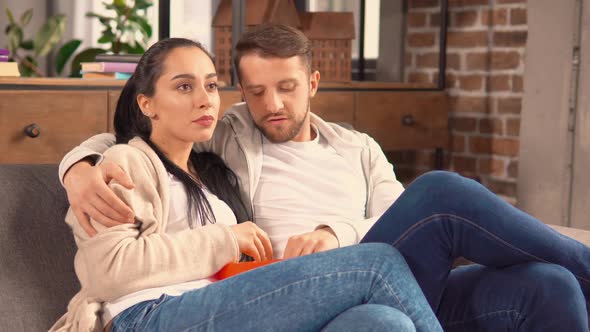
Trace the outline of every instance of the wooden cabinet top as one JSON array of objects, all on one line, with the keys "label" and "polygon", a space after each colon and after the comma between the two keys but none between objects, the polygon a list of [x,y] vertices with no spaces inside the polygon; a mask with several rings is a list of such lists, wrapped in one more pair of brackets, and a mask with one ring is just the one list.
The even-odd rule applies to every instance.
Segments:
[{"label": "wooden cabinet top", "polygon": [[[119,89],[123,87],[126,81],[122,80],[98,79],[62,78],[22,78],[0,77],[0,90],[38,89],[45,90],[69,90],[67,89],[84,90]],[[364,82],[337,83],[335,82],[320,82],[320,90],[372,90],[376,89],[395,90],[404,90],[417,89],[421,90],[428,89],[436,89],[435,84],[409,83],[377,82],[362,81]]]}]

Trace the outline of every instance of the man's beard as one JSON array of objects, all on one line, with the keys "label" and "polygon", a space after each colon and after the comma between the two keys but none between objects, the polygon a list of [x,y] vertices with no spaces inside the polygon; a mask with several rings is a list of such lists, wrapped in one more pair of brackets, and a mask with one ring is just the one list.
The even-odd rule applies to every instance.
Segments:
[{"label": "man's beard", "polygon": [[[306,118],[310,111],[310,99],[308,99],[307,109],[304,115],[299,120],[293,119],[295,122],[292,123],[292,126],[284,131],[276,132],[278,131],[270,131],[266,130],[263,126],[256,122],[255,121],[255,126],[260,130],[267,139],[273,143],[282,143],[290,141],[298,135],[302,128]],[[267,119],[271,117],[282,116],[286,116],[288,117],[286,122],[288,122],[292,119],[289,114],[283,114],[279,113],[266,116],[261,121],[261,123],[265,123]]]}]

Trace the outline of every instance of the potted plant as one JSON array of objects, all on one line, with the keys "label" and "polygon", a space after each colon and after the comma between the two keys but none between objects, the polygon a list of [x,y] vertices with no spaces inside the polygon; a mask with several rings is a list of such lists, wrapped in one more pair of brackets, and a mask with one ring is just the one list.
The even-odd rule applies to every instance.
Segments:
[{"label": "potted plant", "polygon": [[[132,5],[128,4],[126,0],[114,0],[110,3],[104,2],[105,8],[114,11],[115,16],[106,16],[91,12],[87,13],[86,17],[98,19],[103,29],[97,43],[109,46],[106,48],[88,48],[78,53],[72,61],[70,77],[80,77],[81,62],[92,62],[98,54],[109,52],[115,54],[125,53],[128,54],[143,54],[149,40],[152,35],[152,29],[146,17],[147,9],[153,5],[152,0],[135,0]],[[78,39],[73,39],[62,46],[58,52],[56,60],[56,70],[58,74],[62,73],[69,58],[76,52],[82,41]]]},{"label": "potted plant", "polygon": [[[91,12],[86,13],[86,17],[98,19],[103,28],[97,43],[108,46],[104,48],[86,48],[75,55],[71,63],[70,77],[80,77],[81,62],[92,62],[98,54],[110,52],[116,54],[143,54],[152,34],[152,29],[146,17],[147,9],[153,5],[152,0],[135,0],[130,4],[124,0],[113,0],[109,2],[103,2],[105,8],[113,11],[115,16],[106,16]],[[62,39],[65,30],[67,19],[64,15],[54,15],[47,20],[33,38],[24,35],[24,28],[30,23],[33,13],[33,9],[27,9],[17,21],[12,12],[6,9],[9,22],[5,29],[8,39],[8,48],[11,55],[10,60],[18,63],[21,76],[32,76],[41,77],[45,76],[38,66],[38,59],[48,54]],[[61,46],[56,54],[55,62],[56,74],[61,75],[64,71],[65,67],[70,58],[75,54],[83,41],[76,39],[72,39]]]},{"label": "potted plant", "polygon": [[33,38],[24,35],[24,29],[30,22],[33,15],[33,9],[27,9],[17,21],[12,13],[7,7],[6,12],[9,22],[5,29],[6,34],[8,38],[8,47],[10,54],[10,61],[18,62],[19,70],[22,76],[28,77],[32,76],[41,77],[45,76],[38,66],[38,59],[46,55],[58,44],[62,37],[65,30],[66,18],[64,15],[54,15],[47,20]]}]

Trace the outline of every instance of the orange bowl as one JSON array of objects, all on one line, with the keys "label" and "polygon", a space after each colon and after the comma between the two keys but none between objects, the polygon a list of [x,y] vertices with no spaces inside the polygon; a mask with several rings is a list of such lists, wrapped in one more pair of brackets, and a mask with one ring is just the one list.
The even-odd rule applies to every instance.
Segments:
[{"label": "orange bowl", "polygon": [[214,275],[214,278],[218,280],[222,280],[238,274],[266,265],[280,261],[280,259],[273,259],[275,260],[259,261],[244,262],[230,263],[226,264],[225,266]]}]

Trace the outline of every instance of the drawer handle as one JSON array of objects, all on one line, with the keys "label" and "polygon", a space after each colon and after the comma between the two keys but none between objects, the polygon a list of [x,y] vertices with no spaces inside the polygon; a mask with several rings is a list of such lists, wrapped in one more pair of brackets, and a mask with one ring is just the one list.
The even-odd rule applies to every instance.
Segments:
[{"label": "drawer handle", "polygon": [[26,135],[32,138],[35,138],[39,136],[41,132],[41,129],[37,124],[33,123],[25,128],[24,131]]},{"label": "drawer handle", "polygon": [[416,121],[413,115],[407,114],[402,117],[401,121],[404,126],[413,126],[416,122]]}]

